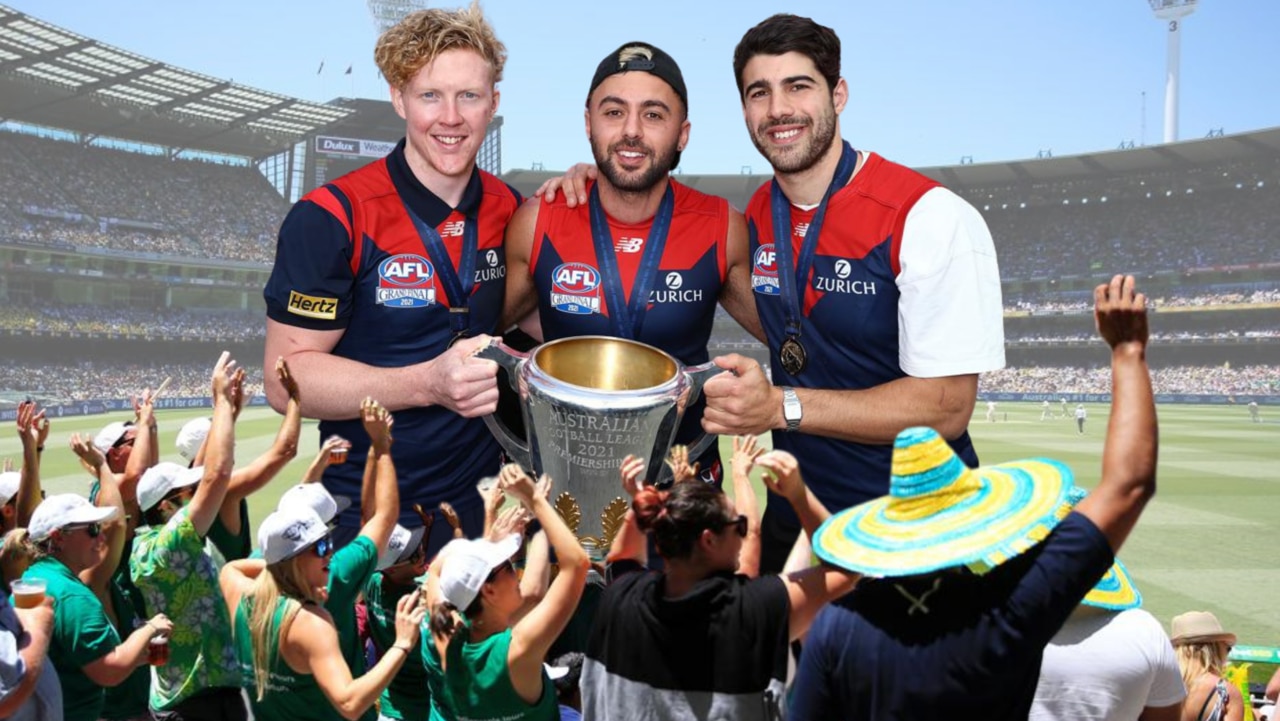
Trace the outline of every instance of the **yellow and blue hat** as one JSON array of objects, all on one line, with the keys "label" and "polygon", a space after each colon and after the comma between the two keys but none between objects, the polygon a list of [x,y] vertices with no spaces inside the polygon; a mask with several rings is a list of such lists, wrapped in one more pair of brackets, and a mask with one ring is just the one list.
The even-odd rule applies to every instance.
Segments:
[{"label": "yellow and blue hat", "polygon": [[964,565],[976,572],[985,572],[1041,542],[1055,525],[1070,512],[1073,475],[1064,464],[1049,459],[1030,459],[970,469],[932,428],[920,427],[905,429],[895,440],[889,495],[854,506],[832,516],[815,532],[814,552],[822,561],[872,577],[897,577],[923,574]]},{"label": "yellow and blue hat", "polygon": [[[1126,566],[1117,558],[1112,566],[1089,592],[1081,602],[1086,605],[1108,610],[1119,611],[1141,607],[1142,598]],[[1081,501],[1087,494],[1084,489],[1075,487],[1068,496],[1073,507]]]}]

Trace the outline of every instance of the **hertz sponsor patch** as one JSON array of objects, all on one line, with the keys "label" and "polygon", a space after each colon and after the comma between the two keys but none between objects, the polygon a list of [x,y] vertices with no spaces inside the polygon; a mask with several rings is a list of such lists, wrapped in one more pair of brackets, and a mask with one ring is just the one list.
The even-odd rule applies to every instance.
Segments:
[{"label": "hertz sponsor patch", "polygon": [[287,311],[294,314],[311,318],[330,320],[336,320],[338,300],[334,298],[330,298],[306,295],[295,291],[290,291]]}]

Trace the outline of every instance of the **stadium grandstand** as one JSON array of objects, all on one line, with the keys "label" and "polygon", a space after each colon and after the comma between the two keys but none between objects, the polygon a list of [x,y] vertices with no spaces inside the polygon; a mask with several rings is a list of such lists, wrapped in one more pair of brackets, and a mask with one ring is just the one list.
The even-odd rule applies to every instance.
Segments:
[{"label": "stadium grandstand", "polygon": [[[0,334],[4,347],[0,410],[29,395],[54,406],[119,395],[166,376],[202,395],[200,375],[215,347],[230,347],[242,360],[262,358],[264,308],[261,293],[273,257],[276,231],[291,203],[311,188],[387,153],[399,139],[403,124],[386,101],[340,98],[321,104],[268,92],[138,56],[0,5],[0,288]],[[1090,314],[1092,287],[1115,269],[1139,274],[1156,311],[1151,319],[1159,350],[1153,359],[1158,391],[1177,399],[1219,402],[1242,398],[1280,404],[1280,127],[1228,136],[1074,156],[918,169],[961,194],[983,213],[994,235],[1001,264],[1010,368],[982,379],[982,394],[1080,396],[1106,391]],[[743,207],[767,175],[680,175],[679,181]],[[489,129],[481,164],[527,195],[557,172],[501,169],[501,117]],[[715,352],[738,351],[768,360],[763,348],[722,314],[716,323]]]}]

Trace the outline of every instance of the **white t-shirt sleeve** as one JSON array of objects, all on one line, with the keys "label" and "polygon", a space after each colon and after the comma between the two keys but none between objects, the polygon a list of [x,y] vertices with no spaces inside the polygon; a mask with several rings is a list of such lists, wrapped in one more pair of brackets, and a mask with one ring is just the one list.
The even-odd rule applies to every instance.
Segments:
[{"label": "white t-shirt sleeve", "polygon": [[1159,621],[1148,613],[1143,612],[1141,620],[1144,632],[1150,637],[1144,647],[1150,650],[1150,662],[1153,672],[1147,699],[1144,706],[1157,708],[1171,706],[1182,702],[1186,694],[1175,652],[1169,639]]},{"label": "white t-shirt sleeve", "polygon": [[979,373],[1002,368],[1005,364],[1002,296],[996,253],[990,232],[978,211],[952,191],[939,187],[926,192],[907,213],[899,255],[900,267],[897,283],[900,293],[898,311],[900,368],[913,377],[938,377]]}]

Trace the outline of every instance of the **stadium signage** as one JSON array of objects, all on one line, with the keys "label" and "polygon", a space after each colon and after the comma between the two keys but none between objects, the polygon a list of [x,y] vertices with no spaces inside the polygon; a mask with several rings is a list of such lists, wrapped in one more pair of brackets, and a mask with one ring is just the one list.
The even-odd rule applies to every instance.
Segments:
[{"label": "stadium signage", "polygon": [[318,153],[334,156],[379,158],[384,157],[395,149],[396,143],[392,142],[331,136],[315,136],[315,148]]}]

